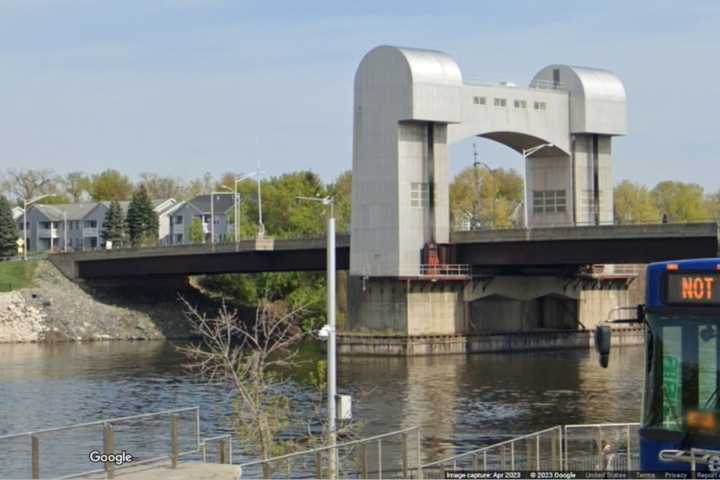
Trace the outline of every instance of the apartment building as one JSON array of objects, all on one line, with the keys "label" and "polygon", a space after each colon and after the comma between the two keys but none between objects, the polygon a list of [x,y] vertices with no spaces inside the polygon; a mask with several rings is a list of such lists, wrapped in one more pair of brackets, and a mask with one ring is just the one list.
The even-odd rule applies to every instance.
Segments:
[{"label": "apartment building", "polygon": [[[26,242],[29,251],[40,252],[54,250],[87,250],[105,247],[101,236],[105,218],[111,202],[89,202],[84,203],[47,205],[35,204],[28,208],[27,217],[27,235]],[[168,214],[177,202],[173,199],[159,199],[153,201],[153,209],[158,214],[159,224],[159,232],[158,239],[160,244],[167,244],[169,240],[170,224]],[[24,235],[22,212],[16,219],[19,235]],[[130,202],[125,201],[119,203],[126,214]]]},{"label": "apartment building", "polygon": [[[190,229],[194,218],[200,219],[203,227],[204,241],[208,243],[211,241],[210,237],[213,230],[215,235],[215,242],[223,242],[231,237],[234,225],[230,222],[234,206],[234,193],[216,193],[212,195],[201,195],[187,201],[179,203],[170,211],[169,215],[172,244],[191,244]],[[214,229],[211,229],[211,217],[213,217]]]}]

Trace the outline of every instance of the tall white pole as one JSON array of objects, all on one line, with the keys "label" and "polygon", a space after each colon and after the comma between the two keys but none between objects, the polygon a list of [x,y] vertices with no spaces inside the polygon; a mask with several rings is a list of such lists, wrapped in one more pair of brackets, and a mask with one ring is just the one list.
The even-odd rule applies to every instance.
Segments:
[{"label": "tall white pole", "polygon": [[[329,331],[327,349],[327,364],[328,406],[327,410],[328,418],[329,442],[333,446],[336,442],[336,351],[336,287],[335,282],[336,278],[335,221],[332,202],[329,204],[330,212],[327,222],[327,312]],[[333,449],[330,460],[330,478],[336,478],[337,452]]]},{"label": "tall white pole", "polygon": [[264,236],[264,227],[262,215],[262,202],[261,185],[262,181],[259,168],[258,169],[257,183],[258,187],[258,215],[259,219],[258,232],[259,236]]},{"label": "tall white pole", "polygon": [[214,192],[211,192],[211,210],[210,227],[211,237],[210,241],[211,245],[214,245],[215,241],[214,228]]},{"label": "tall white pole", "polygon": [[234,208],[235,216],[234,220],[235,236],[235,243],[239,243],[239,216],[238,191],[238,180],[235,180],[234,187]]},{"label": "tall white pole", "polygon": [[27,242],[28,244],[27,237],[27,212],[28,204],[27,199],[23,198],[24,205],[23,212],[23,237],[24,235],[23,242],[23,260],[27,262],[27,251],[28,247]]},{"label": "tall white pole", "polygon": [[526,230],[529,224],[528,213],[528,202],[527,187],[528,189],[527,180],[527,175],[526,171],[527,167],[527,154],[528,150],[523,150],[523,165],[521,166],[523,183],[523,205],[524,209],[523,226]]},{"label": "tall white pole", "polygon": [[64,252],[67,253],[67,215],[66,211],[63,211],[64,225],[64,232],[63,236],[64,242]]}]

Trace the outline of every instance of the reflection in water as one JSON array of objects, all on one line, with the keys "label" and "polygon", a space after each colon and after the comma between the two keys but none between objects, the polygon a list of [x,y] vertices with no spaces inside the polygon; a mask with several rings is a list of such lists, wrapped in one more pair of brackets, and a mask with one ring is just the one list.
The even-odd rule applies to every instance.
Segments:
[{"label": "reflection in water", "polygon": [[[608,370],[600,368],[594,353],[588,350],[502,354],[457,355],[409,358],[379,357],[341,357],[339,368],[339,392],[353,394],[354,417],[365,422],[368,435],[421,424],[429,443],[445,454],[498,440],[509,434],[526,433],[558,424],[635,421],[639,419],[643,357],[642,347],[614,348]],[[200,405],[204,436],[229,431],[230,401],[227,390],[221,385],[208,386],[184,370],[182,357],[170,344],[161,342],[110,342],[104,343],[40,345],[0,345],[3,367],[0,371],[0,435],[174,408]],[[310,409],[310,388],[297,382],[293,394],[295,411]],[[303,356],[312,359],[321,358],[319,350],[312,347]],[[305,377],[301,370],[295,379]]]}]

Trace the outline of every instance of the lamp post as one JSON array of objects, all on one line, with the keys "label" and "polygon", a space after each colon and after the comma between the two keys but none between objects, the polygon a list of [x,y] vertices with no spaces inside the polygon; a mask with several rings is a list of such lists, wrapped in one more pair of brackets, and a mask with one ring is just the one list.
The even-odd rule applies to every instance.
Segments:
[{"label": "lamp post", "polygon": [[63,221],[64,229],[63,233],[64,253],[67,253],[67,213],[64,209],[63,212]]},{"label": "lamp post", "polygon": [[[214,195],[228,194],[232,192],[215,191],[211,191],[211,195],[210,204],[211,208],[210,229],[211,237],[210,241],[211,245],[215,245],[215,239],[214,216]],[[223,186],[219,187],[225,189],[230,190],[228,186]]]},{"label": "lamp post", "polygon": [[[327,336],[327,408],[328,438],[330,445],[334,445],[336,441],[336,310],[336,276],[335,223],[333,197],[320,198],[314,197],[303,197],[299,196],[296,200],[318,202],[329,208],[326,233],[326,252],[327,314],[327,323],[320,331],[321,336]],[[337,462],[337,451],[333,449],[330,460],[330,478],[335,478],[335,474]]]},{"label": "lamp post", "polygon": [[527,169],[527,158],[543,148],[547,147],[551,147],[555,146],[551,143],[545,143],[526,149],[522,149],[523,164],[521,167],[523,177],[523,203],[524,211],[523,226],[526,230],[529,226],[528,211],[527,180],[526,167]]},{"label": "lamp post", "polygon": [[258,166],[258,169],[256,173],[257,177],[258,201],[258,236],[263,237],[265,232],[263,220],[262,215],[262,202],[261,191],[262,175],[263,171],[261,171]]},{"label": "lamp post", "polygon": [[27,233],[27,210],[29,206],[38,201],[52,195],[50,194],[45,194],[28,201],[27,199],[21,198],[23,201],[23,236],[24,234],[23,243],[23,260],[27,262],[27,252],[28,248]]},{"label": "lamp post", "polygon": [[242,181],[257,175],[259,175],[259,171],[241,175],[240,177],[236,177],[234,181],[234,223],[235,243],[239,242],[240,231],[239,224],[240,208],[239,203],[238,184]]}]

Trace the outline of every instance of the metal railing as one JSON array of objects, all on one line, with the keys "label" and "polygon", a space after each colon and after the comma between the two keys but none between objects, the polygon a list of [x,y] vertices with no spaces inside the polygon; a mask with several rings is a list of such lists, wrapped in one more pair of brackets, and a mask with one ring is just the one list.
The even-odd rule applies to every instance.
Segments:
[{"label": "metal railing", "polygon": [[564,448],[564,469],[577,471],[582,470],[637,470],[639,466],[639,439],[638,435],[639,423],[607,423],[603,424],[567,425],[563,427]]},{"label": "metal railing", "polygon": [[[141,464],[169,461],[171,466],[176,467],[180,458],[189,455],[207,451],[207,443],[226,436],[200,440],[199,407],[189,407],[108,419],[60,427],[0,436],[0,471],[11,477],[39,479],[44,472],[54,478],[71,478],[104,472],[107,478],[113,478],[116,470]],[[91,461],[90,454],[95,451],[99,454],[106,453],[119,454],[123,451],[133,456],[132,461],[123,465],[117,465],[111,462],[101,463]],[[232,440],[226,440],[229,451],[225,458],[232,459]]]},{"label": "metal railing", "polygon": [[471,274],[470,265],[466,264],[420,264],[420,275],[427,276],[467,276]]},{"label": "metal railing", "polygon": [[563,430],[561,426],[556,426],[544,430],[520,436],[494,444],[421,465],[422,474],[432,478],[443,478],[443,471],[454,470],[497,471],[508,470],[520,471],[541,470],[561,470],[563,465]]},{"label": "metal railing", "polygon": [[[288,478],[315,478],[319,479],[332,477],[339,478],[410,478],[414,476],[422,479],[420,467],[421,461],[422,436],[420,427],[412,427],[366,438],[297,452],[262,460],[247,462],[240,465],[240,478],[273,478],[273,476]],[[337,469],[335,476],[331,471],[333,462]],[[331,463],[332,455],[336,460]]]}]

